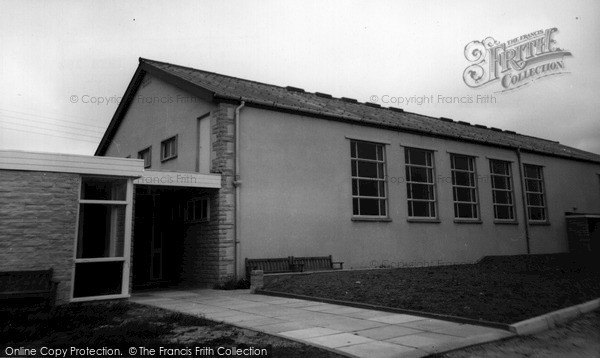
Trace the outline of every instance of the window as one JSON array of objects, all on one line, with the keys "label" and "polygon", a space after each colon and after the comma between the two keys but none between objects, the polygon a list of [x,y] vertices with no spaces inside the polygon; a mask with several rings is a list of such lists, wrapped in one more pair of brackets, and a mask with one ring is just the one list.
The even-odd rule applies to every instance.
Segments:
[{"label": "window", "polygon": [[376,217],[387,217],[386,176],[384,145],[380,144],[357,141],[351,141],[351,162],[353,213],[354,216]]},{"label": "window", "polygon": [[165,140],[161,143],[161,161],[165,161],[177,157],[177,136],[175,136]]},{"label": "window", "polygon": [[433,156],[433,152],[425,150],[412,148],[405,148],[406,177],[408,205],[408,216],[412,218],[436,218],[436,204],[434,175]]},{"label": "window", "polygon": [[121,296],[126,294],[128,290],[129,274],[124,270],[128,267],[130,238],[131,218],[132,182],[126,179],[91,177],[82,177],[76,243],[75,264],[73,292],[73,300],[80,300],[102,296]]},{"label": "window", "polygon": [[451,154],[451,168],[454,208],[455,219],[479,219],[475,162],[473,157],[462,155]]},{"label": "window", "polygon": [[505,220],[514,221],[515,219],[514,206],[514,197],[512,183],[511,162],[490,159],[489,163],[490,163],[491,182],[493,198],[494,218],[497,220]]},{"label": "window", "polygon": [[209,220],[209,197],[203,197],[188,201],[186,206],[185,217],[185,222],[204,222]]},{"label": "window", "polygon": [[528,216],[528,220],[533,221],[547,221],[546,204],[542,167],[533,165],[524,164],[524,173],[526,197]]},{"label": "window", "polygon": [[139,152],[138,153],[138,159],[143,159],[144,161],[144,168],[150,168],[151,166],[151,147],[149,147]]}]

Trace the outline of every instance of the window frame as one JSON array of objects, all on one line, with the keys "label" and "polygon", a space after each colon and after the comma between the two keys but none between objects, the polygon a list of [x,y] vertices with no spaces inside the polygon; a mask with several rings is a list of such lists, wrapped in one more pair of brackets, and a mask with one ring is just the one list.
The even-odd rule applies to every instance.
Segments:
[{"label": "window frame", "polygon": [[[387,177],[387,159],[385,143],[354,139],[349,138],[350,142],[351,186],[351,196],[352,220],[358,220],[389,221],[389,199]],[[377,178],[361,177],[358,171],[358,162],[367,162],[380,164],[383,172],[381,176],[377,168],[378,173]],[[358,158],[358,143],[362,143],[372,145],[381,148],[381,159]],[[365,181],[375,181],[379,183],[383,183],[383,193],[380,192],[379,185],[377,190],[379,196],[360,196],[360,180]],[[365,200],[378,200],[378,211],[379,215],[369,215],[361,214],[360,207],[360,203],[361,199]],[[357,195],[354,194],[354,181],[357,180]],[[355,199],[358,203],[358,214],[355,214]],[[382,210],[381,201],[383,201],[383,207],[385,211],[384,215],[381,215]],[[354,175],[352,168],[356,165],[356,175]],[[376,153],[380,152],[376,148]],[[352,155],[354,151],[355,156]]]},{"label": "window frame", "polygon": [[[478,181],[476,161],[476,157],[468,155],[455,153],[449,153],[450,157],[450,168],[454,218],[454,222],[477,223],[482,222],[480,208],[480,197],[478,191],[479,188]],[[473,175],[473,186],[457,185],[455,182],[455,174],[458,172],[465,173]],[[473,191],[474,201],[458,201],[458,195],[456,189],[465,188]],[[462,217],[458,216],[459,211],[457,205],[464,204],[475,206],[471,210],[471,214],[476,214],[476,217]],[[468,163],[467,167],[473,169],[455,169],[455,158],[462,157],[467,159]]]},{"label": "window frame", "polygon": [[[149,146],[139,151],[138,152],[138,159],[143,159],[144,161],[144,169],[150,168],[152,164],[152,149],[151,151],[152,146]],[[144,153],[147,153],[148,155],[148,159],[146,162],[146,158],[143,157]]]},{"label": "window frame", "polygon": [[[407,214],[408,220],[411,221],[435,221],[439,220],[437,188],[435,166],[435,151],[416,147],[404,147],[404,159],[406,179]],[[416,185],[426,185],[431,186],[433,199],[415,199],[411,197],[412,189],[412,185]],[[410,207],[413,202],[425,202],[429,203],[429,211],[434,210],[434,216],[415,216],[410,214],[411,212]],[[416,150],[425,152],[429,156],[430,166],[418,164],[409,163],[410,154],[409,153],[410,150]],[[408,173],[413,168],[424,168],[427,170],[431,170],[431,182],[412,181],[412,171],[410,176]],[[414,205],[411,209],[414,215]]]},{"label": "window frame", "polygon": [[[544,224],[549,223],[548,211],[547,202],[547,194],[545,186],[545,177],[543,171],[543,166],[533,164],[529,164],[523,163],[523,182],[525,195],[527,215],[527,219],[528,223],[537,224]],[[544,215],[544,220],[537,220],[531,219],[531,213],[530,208],[541,208]],[[531,205],[530,203],[529,194],[540,195],[543,201],[543,205]],[[528,180],[533,180],[539,182],[539,187],[542,192],[533,192],[528,190]],[[532,178],[527,176],[527,172],[526,167],[535,168],[539,174],[539,178]]]},{"label": "window frame", "polygon": [[[191,199],[186,201],[184,209],[184,223],[199,223],[206,222],[210,221],[210,210],[211,212],[210,203],[210,198],[208,195],[206,195]],[[200,215],[200,217],[196,217],[196,202],[200,202],[206,202],[206,211],[205,216]],[[190,219],[190,210],[189,212],[190,204],[193,211],[192,217]]]},{"label": "window frame", "polygon": [[[131,250],[131,240],[134,186],[132,178],[114,177],[110,177],[98,175],[85,175],[80,177],[78,200],[78,208],[76,218],[77,224],[75,230],[74,240],[73,261],[70,294],[69,298],[70,302],[80,302],[130,297],[129,290]],[[80,224],[81,209],[83,205],[101,205],[124,206],[125,210],[124,231],[123,246],[122,255],[118,256],[86,258],[78,258],[78,252]],[[94,263],[104,263],[107,262],[122,262],[121,273],[121,293],[92,296],[75,297],[75,284],[77,264]],[[124,200],[83,199],[83,181],[88,178],[95,178],[121,180],[126,180],[126,191]]]},{"label": "window frame", "polygon": [[[518,223],[515,199],[514,186],[513,171],[512,166],[512,162],[510,161],[498,159],[488,158],[489,162],[490,170],[490,185],[492,192],[492,206],[495,223]],[[496,191],[507,192],[510,194],[511,204],[496,203],[495,194]],[[512,219],[498,218],[496,208],[498,206],[510,207],[512,215]],[[506,179],[510,186],[510,189],[503,189],[494,187],[494,177],[501,177]],[[499,163],[503,163],[507,168],[508,174],[501,174],[493,172],[493,162]]]},{"label": "window frame", "polygon": [[[161,162],[164,162],[178,157],[178,135],[174,135],[174,136],[168,138],[162,141],[161,142]],[[170,143],[174,143],[172,152],[168,157],[165,155],[166,151],[167,145],[172,144]]]}]

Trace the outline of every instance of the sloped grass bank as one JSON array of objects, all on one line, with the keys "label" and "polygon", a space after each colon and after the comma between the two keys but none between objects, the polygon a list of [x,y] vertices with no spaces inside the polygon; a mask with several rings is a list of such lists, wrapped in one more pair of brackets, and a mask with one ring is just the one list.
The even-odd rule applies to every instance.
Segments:
[{"label": "sloped grass bank", "polygon": [[600,297],[600,270],[595,262],[565,254],[555,255],[508,256],[488,257],[476,264],[466,265],[347,271],[295,276],[266,285],[265,290],[362,303],[402,309],[420,311],[509,324],[523,320]]}]

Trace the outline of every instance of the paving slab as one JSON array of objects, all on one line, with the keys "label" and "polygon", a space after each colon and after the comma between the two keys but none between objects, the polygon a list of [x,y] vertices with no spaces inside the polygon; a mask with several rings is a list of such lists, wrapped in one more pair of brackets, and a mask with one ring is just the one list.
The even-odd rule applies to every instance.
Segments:
[{"label": "paving slab", "polygon": [[360,357],[387,358],[397,357],[402,354],[407,355],[410,353],[416,353],[412,356],[422,356],[428,353],[418,350],[420,349],[410,347],[402,346],[386,342],[377,341],[373,342],[370,342],[337,348],[341,351]]},{"label": "paving slab", "polygon": [[323,303],[321,303],[317,305],[304,307],[303,309],[313,311],[325,311],[331,309],[331,305]]},{"label": "paving slab", "polygon": [[349,307],[336,307],[334,308],[328,309],[321,311],[326,313],[340,315],[345,315],[349,313],[355,313],[360,312],[363,310],[359,308]]},{"label": "paving slab", "polygon": [[317,337],[343,333],[343,332],[335,330],[325,328],[317,327],[313,327],[315,328],[310,328],[292,331],[283,332],[279,334],[287,337],[300,339]]},{"label": "paving slab", "polygon": [[316,343],[316,344],[331,348],[335,348],[357,344],[371,342],[375,341],[368,338],[355,335],[348,333],[337,333],[339,334],[328,335],[316,337],[306,338],[306,341]]},{"label": "paving slab", "polygon": [[458,324],[460,325],[455,325],[440,329],[436,329],[434,332],[444,334],[461,337],[467,337],[497,332],[499,330],[492,328],[479,326],[468,324]]},{"label": "paving slab", "polygon": [[373,317],[368,320],[379,322],[391,324],[399,324],[404,323],[424,320],[424,318],[422,317],[412,315],[400,314],[392,314],[390,315]]},{"label": "paving slab", "polygon": [[410,321],[411,322],[398,323],[404,326],[421,330],[425,331],[440,332],[446,329],[454,327],[458,327],[462,324],[454,322],[449,321],[445,321],[436,319],[420,319],[422,320]]},{"label": "paving slab", "polygon": [[276,324],[281,323],[287,323],[287,321],[282,320],[274,318],[262,318],[260,319],[248,320],[236,323],[238,324],[236,325],[242,326],[248,328],[258,327],[263,326]]},{"label": "paving slab", "polygon": [[352,332],[378,327],[385,325],[385,323],[377,322],[372,321],[340,316],[332,316],[329,322],[322,323],[322,326],[328,328],[335,329],[346,332]]},{"label": "paving slab", "polygon": [[460,341],[464,338],[429,332],[421,332],[421,333],[404,336],[390,339],[385,341],[415,348],[429,352],[437,352],[437,348],[443,344],[452,341]]},{"label": "paving slab", "polygon": [[283,306],[293,308],[300,308],[304,307],[317,306],[322,304],[316,302],[310,301],[302,301],[304,302],[299,302],[285,303],[281,305]]},{"label": "paving slab", "polygon": [[387,325],[379,327],[354,332],[355,334],[374,339],[381,340],[385,340],[389,339],[408,335],[412,334],[421,333],[422,331],[402,326],[396,325]]},{"label": "paving slab", "polygon": [[284,323],[279,323],[275,324],[263,325],[256,327],[256,329],[263,332],[275,334],[275,333],[279,333],[296,330],[311,328],[311,325],[303,323],[295,322],[286,322]]},{"label": "paving slab", "polygon": [[194,315],[244,328],[266,333],[321,347],[326,347],[346,356],[361,357],[399,357],[404,358],[423,357],[431,353],[437,353],[470,345],[492,341],[514,335],[510,332],[492,328],[446,321],[405,314],[401,314],[291,298],[285,298],[252,294],[247,290],[228,291],[203,289],[185,291],[179,290],[136,293],[130,300],[138,303]]}]

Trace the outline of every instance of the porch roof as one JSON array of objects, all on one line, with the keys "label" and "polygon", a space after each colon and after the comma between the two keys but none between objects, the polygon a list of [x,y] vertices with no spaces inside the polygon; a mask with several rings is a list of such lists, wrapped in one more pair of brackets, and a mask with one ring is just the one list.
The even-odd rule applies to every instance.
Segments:
[{"label": "porch roof", "polygon": [[148,171],[144,170],[138,179],[134,180],[134,184],[141,185],[171,186],[178,187],[212,188],[219,189],[221,188],[221,174],[205,174],[189,172]]}]

